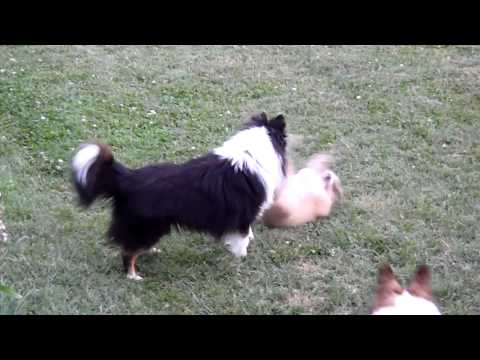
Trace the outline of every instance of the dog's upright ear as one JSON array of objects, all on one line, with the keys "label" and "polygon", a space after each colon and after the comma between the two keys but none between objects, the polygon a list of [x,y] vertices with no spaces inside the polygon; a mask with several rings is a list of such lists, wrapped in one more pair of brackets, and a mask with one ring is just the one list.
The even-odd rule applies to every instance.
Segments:
[{"label": "dog's upright ear", "polygon": [[245,125],[248,127],[266,126],[268,125],[268,121],[267,114],[264,112],[263,112],[252,115]]},{"label": "dog's upright ear", "polygon": [[392,291],[398,293],[402,293],[402,288],[398,282],[396,278],[390,265],[388,264],[383,264],[379,269],[377,283],[378,281],[378,290],[385,290]]},{"label": "dog's upright ear", "polygon": [[275,129],[282,133],[284,133],[285,132],[286,124],[284,116],[281,114],[270,120],[268,124],[269,126],[270,127]]},{"label": "dog's upright ear", "polygon": [[426,300],[432,301],[433,296],[431,286],[431,275],[429,267],[426,265],[422,265],[418,267],[418,268],[409,286],[408,290],[412,295],[423,298],[428,299]]},{"label": "dog's upright ear", "polygon": [[378,274],[377,287],[377,291],[375,300],[374,304],[374,308],[379,308],[388,306],[393,305],[394,301],[394,296],[403,292],[403,289],[396,279],[392,269],[389,264],[385,264],[380,267]]}]

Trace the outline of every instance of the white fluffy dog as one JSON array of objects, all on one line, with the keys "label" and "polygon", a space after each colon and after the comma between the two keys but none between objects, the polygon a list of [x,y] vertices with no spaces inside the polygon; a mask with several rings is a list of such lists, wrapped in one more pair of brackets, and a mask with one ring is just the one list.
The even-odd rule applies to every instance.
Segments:
[{"label": "white fluffy dog", "polygon": [[320,153],[314,156],[307,162],[306,166],[296,173],[290,160],[287,165],[287,177],[283,184],[277,193],[275,202],[273,206],[264,213],[263,220],[264,224],[270,227],[278,227],[297,226],[329,215],[333,206],[339,198],[343,196],[343,191],[340,179],[329,167],[333,158],[329,155]]}]

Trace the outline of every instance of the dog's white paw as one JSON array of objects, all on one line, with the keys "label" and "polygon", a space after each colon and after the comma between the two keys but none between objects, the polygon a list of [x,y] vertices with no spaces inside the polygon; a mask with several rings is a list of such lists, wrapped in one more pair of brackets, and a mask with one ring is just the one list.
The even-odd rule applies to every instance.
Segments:
[{"label": "dog's white paw", "polygon": [[247,255],[247,250],[250,240],[250,234],[243,238],[240,234],[229,234],[224,237],[224,242],[230,252],[237,258],[244,257]]},{"label": "dog's white paw", "polygon": [[247,249],[246,247],[238,248],[232,247],[228,250],[237,258],[247,257]]},{"label": "dog's white paw", "polygon": [[[0,242],[7,242],[8,238],[8,233],[6,232],[6,228],[2,221],[1,216],[0,219]],[[0,216],[1,214],[1,209],[0,211]]]},{"label": "dog's white paw", "polygon": [[250,226],[248,236],[249,241],[252,241],[254,238],[253,232],[251,228]]},{"label": "dog's white paw", "polygon": [[143,278],[137,274],[135,273],[129,273],[128,275],[127,273],[127,278],[131,280],[135,280],[138,281],[143,280]]}]

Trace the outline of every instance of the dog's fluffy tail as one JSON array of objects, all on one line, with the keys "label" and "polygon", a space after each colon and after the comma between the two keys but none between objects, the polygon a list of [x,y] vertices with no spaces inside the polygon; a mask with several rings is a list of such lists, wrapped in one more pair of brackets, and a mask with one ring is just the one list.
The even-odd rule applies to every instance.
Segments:
[{"label": "dog's fluffy tail", "polygon": [[112,153],[108,146],[98,143],[88,143],[82,145],[73,157],[72,162],[73,181],[78,194],[81,205],[87,207],[93,203],[98,197],[108,198],[114,196],[117,187],[118,179],[118,175],[124,174],[127,170],[122,166],[114,161]]}]

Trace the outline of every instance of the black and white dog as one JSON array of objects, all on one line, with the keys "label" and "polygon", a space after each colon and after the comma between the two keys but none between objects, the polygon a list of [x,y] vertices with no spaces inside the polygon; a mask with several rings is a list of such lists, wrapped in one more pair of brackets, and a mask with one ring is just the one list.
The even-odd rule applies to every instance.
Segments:
[{"label": "black and white dog", "polygon": [[108,237],[121,248],[123,263],[128,278],[141,280],[135,269],[135,262],[138,255],[152,248],[159,239],[170,232],[172,226],[178,226],[212,235],[218,240],[222,240],[236,257],[246,256],[249,243],[253,238],[251,226],[274,202],[274,194],[285,179],[286,137],[284,116],[280,115],[268,121],[265,112],[252,117],[241,130],[221,146],[206,154],[182,164],[164,163],[130,170],[114,159],[108,147],[102,144],[83,144],[75,155],[72,161],[74,183],[82,205],[88,207],[98,197],[111,198],[113,210]]}]

